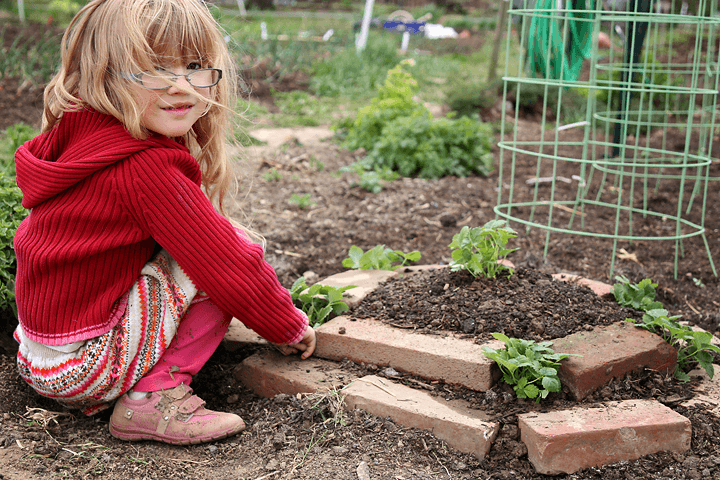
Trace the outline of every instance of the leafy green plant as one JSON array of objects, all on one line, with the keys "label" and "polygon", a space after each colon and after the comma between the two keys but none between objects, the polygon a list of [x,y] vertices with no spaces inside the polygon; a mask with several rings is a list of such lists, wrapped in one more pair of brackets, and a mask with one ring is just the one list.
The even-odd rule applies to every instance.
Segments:
[{"label": "leafy green plant", "polygon": [[293,193],[288,201],[289,204],[294,205],[301,209],[304,209],[316,204],[315,202],[311,200],[311,194],[307,193],[308,194],[301,194]]},{"label": "leafy green plant", "polygon": [[325,164],[321,161],[318,160],[315,156],[316,155],[311,155],[310,159],[309,160],[309,164],[310,168],[315,170],[318,172],[323,172],[325,168]]},{"label": "leafy green plant", "polygon": [[304,277],[300,277],[294,283],[290,289],[291,297],[296,306],[306,313],[309,319],[309,323],[312,328],[316,328],[332,318],[350,309],[343,300],[343,293],[347,290],[355,287],[355,285],[351,285],[339,288],[317,284],[308,287]]},{"label": "leafy green plant", "polygon": [[508,277],[515,271],[502,263],[508,254],[516,250],[506,248],[508,241],[516,236],[516,232],[511,228],[507,226],[505,220],[491,220],[481,227],[470,228],[466,226],[454,237],[449,247],[452,249],[450,267],[452,271],[468,270],[475,277],[484,276],[488,278],[495,278],[501,271],[508,271]]},{"label": "leafy green plant", "polygon": [[483,354],[497,363],[503,375],[503,381],[512,386],[516,393],[518,398],[533,398],[538,402],[552,392],[559,392],[561,388],[561,383],[557,375],[558,368],[562,360],[568,357],[581,355],[554,352],[549,341],[537,343],[531,340],[510,338],[500,333],[493,333],[492,337],[505,343],[505,350],[496,350],[486,346],[482,347]]},{"label": "leafy green plant", "polygon": [[0,139],[0,172],[4,172],[8,175],[14,177],[15,171],[14,155],[16,150],[27,141],[35,137],[40,131],[24,123],[17,123],[8,127]]},{"label": "leafy green plant", "polygon": [[666,342],[677,349],[678,355],[674,376],[685,383],[691,379],[686,371],[696,365],[700,365],[707,373],[710,378],[714,377],[713,357],[711,352],[720,353],[720,349],[711,343],[712,333],[701,331],[694,331],[689,327],[678,323],[679,316],[668,316],[668,311],[661,308],[647,310],[639,324],[633,319],[625,319],[637,326],[662,336]]},{"label": "leafy green plant", "polygon": [[360,109],[355,119],[342,122],[338,128],[347,134],[342,145],[351,150],[362,148],[369,153],[358,163],[367,171],[386,168],[405,176],[418,176],[424,178],[439,178],[446,175],[467,176],[473,174],[487,175],[493,170],[492,146],[493,138],[491,126],[480,122],[475,118],[463,117],[456,119],[450,117],[435,119],[427,108],[412,98],[418,87],[417,82],[402,63],[389,70],[384,85],[368,105]]},{"label": "leafy green plant", "polygon": [[351,269],[372,270],[387,270],[392,271],[405,265],[409,262],[417,262],[421,257],[421,253],[417,251],[406,253],[399,250],[393,250],[382,245],[378,245],[365,252],[360,248],[353,245],[349,251],[349,257],[343,260],[342,265],[347,268]]},{"label": "leafy green plant", "polygon": [[638,310],[647,311],[655,309],[662,308],[662,303],[654,301],[656,293],[655,289],[658,285],[653,283],[650,279],[643,279],[639,284],[632,284],[625,276],[616,276],[617,283],[613,284],[613,294],[617,302],[624,307],[630,307]]},{"label": "leafy green plant", "polygon": [[262,177],[265,181],[270,182],[277,181],[283,178],[282,175],[277,168],[271,168],[262,174]]},{"label": "leafy green plant", "polygon": [[15,184],[14,177],[9,177],[0,172],[0,311],[11,309],[17,317],[17,308],[15,302],[14,290],[16,266],[16,258],[13,246],[13,237],[21,221],[27,216],[28,212],[21,206],[22,195],[19,189]]},{"label": "leafy green plant", "polygon": [[392,182],[401,176],[387,167],[378,168],[371,170],[365,170],[361,163],[356,162],[340,168],[340,171],[353,172],[358,175],[358,181],[352,184],[372,193],[376,194],[381,192],[385,186],[387,182]]}]

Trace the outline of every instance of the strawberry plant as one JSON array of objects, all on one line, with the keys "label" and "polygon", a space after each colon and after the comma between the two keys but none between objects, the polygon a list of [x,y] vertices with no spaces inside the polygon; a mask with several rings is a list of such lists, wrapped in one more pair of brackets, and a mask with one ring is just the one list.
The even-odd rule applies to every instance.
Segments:
[{"label": "strawberry plant", "polygon": [[392,271],[405,265],[409,262],[417,262],[421,257],[421,253],[417,251],[406,253],[388,248],[383,245],[379,245],[365,252],[360,248],[353,245],[349,251],[349,257],[343,260],[342,265],[347,268],[352,269],[373,270],[388,270]]},{"label": "strawberry plant", "polygon": [[707,373],[710,378],[714,377],[713,357],[711,351],[720,354],[720,349],[711,343],[712,333],[701,331],[693,331],[690,327],[678,323],[679,316],[668,316],[668,311],[661,308],[647,310],[639,324],[633,319],[625,319],[637,326],[662,336],[665,341],[678,350],[677,363],[674,376],[685,383],[691,379],[686,372],[695,365],[700,365]]},{"label": "strawberry plant", "polygon": [[343,292],[356,286],[352,285],[338,288],[317,284],[308,287],[303,276],[295,281],[290,290],[291,297],[296,306],[302,310],[309,318],[309,323],[312,328],[316,328],[332,318],[348,310],[348,306],[343,300]]},{"label": "strawberry plant", "polygon": [[658,285],[653,283],[650,279],[644,279],[638,284],[631,284],[629,280],[623,276],[616,276],[617,283],[613,284],[613,294],[617,302],[624,307],[630,307],[638,310],[647,311],[655,309],[662,308],[662,303],[654,301],[656,293],[655,288]]},{"label": "strawberry plant", "polygon": [[502,263],[508,254],[516,250],[506,248],[508,241],[516,236],[516,232],[511,228],[507,226],[505,220],[491,220],[481,227],[470,228],[465,225],[459,233],[455,235],[449,247],[452,249],[450,267],[452,271],[468,270],[475,277],[484,276],[488,278],[495,278],[500,271],[508,270],[508,277],[515,271]]},{"label": "strawberry plant", "polygon": [[493,338],[505,342],[505,350],[496,350],[489,347],[482,347],[483,354],[496,362],[503,375],[503,381],[512,386],[516,393],[518,398],[533,398],[538,402],[552,392],[559,392],[561,388],[561,383],[557,375],[557,371],[561,361],[568,357],[581,355],[554,352],[551,347],[552,343],[548,341],[537,343],[531,340],[510,338],[500,333],[492,333]]}]

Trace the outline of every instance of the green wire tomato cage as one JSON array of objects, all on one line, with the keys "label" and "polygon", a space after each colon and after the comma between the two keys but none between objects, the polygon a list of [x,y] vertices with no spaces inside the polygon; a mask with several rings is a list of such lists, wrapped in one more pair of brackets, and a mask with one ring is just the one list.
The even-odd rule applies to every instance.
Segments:
[{"label": "green wire tomato cage", "polygon": [[[698,236],[703,240],[713,274],[717,275],[706,237],[704,223],[708,189],[720,176],[711,176],[719,160],[712,157],[713,138],[718,136],[718,99],[720,55],[718,45],[718,0],[699,0],[693,3],[698,12],[686,12],[687,3],[677,0],[656,3],[647,0],[596,0],[514,0],[509,11],[504,82],[504,97],[496,215],[512,222],[545,230],[545,256],[552,232],[599,237],[613,242],[609,275],[612,279],[617,251],[622,245],[645,241],[674,241],[674,272],[677,279],[679,258],[683,253],[683,240]],[[584,223],[588,216],[603,220],[603,227],[591,232]],[[519,158],[536,159],[534,172],[521,171]],[[535,114],[536,121],[528,122],[526,116]]]}]

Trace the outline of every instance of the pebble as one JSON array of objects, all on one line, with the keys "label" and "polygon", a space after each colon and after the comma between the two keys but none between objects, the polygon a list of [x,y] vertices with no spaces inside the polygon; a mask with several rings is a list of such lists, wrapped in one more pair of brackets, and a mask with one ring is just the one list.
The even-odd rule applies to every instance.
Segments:
[{"label": "pebble", "polygon": [[356,470],[357,474],[359,480],[370,480],[370,473],[368,463],[365,461],[361,461]]},{"label": "pebble", "polygon": [[333,452],[338,455],[343,455],[347,453],[348,453],[349,449],[346,448],[341,446],[335,446],[331,448]]},{"label": "pebble", "polygon": [[218,450],[218,447],[215,445],[211,445],[207,447],[208,452],[211,454],[216,454]]},{"label": "pebble", "polygon": [[399,372],[394,369],[390,367],[389,367],[385,369],[384,368],[383,373],[389,377],[396,377],[400,375]]},{"label": "pebble", "polygon": [[318,274],[313,271],[306,271],[303,275],[304,278],[307,285],[310,286],[318,282],[320,278]]}]

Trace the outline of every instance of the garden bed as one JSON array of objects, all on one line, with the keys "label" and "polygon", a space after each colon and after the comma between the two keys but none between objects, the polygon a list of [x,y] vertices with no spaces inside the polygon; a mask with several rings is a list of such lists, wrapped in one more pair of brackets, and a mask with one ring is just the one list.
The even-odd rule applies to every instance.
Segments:
[{"label": "garden bed", "polygon": [[[243,435],[204,446],[174,447],[146,442],[132,444],[116,440],[107,433],[108,411],[94,418],[71,417],[53,402],[36,396],[19,378],[11,355],[0,356],[0,471],[5,478],[20,479],[62,476],[70,478],[248,478],[252,479],[309,478],[316,480],[357,479],[357,465],[367,461],[372,479],[398,479],[545,478],[535,474],[519,441],[515,415],[527,409],[563,408],[574,403],[566,394],[557,394],[546,404],[515,400],[513,392],[500,384],[486,394],[399,374],[404,383],[448,397],[461,397],[485,409],[504,426],[485,462],[450,449],[427,432],[401,428],[387,420],[356,412],[335,425],[338,411],[335,399],[280,397],[270,400],[258,398],[232,378],[232,369],[259,346],[230,352],[220,349],[192,384],[210,407],[239,413],[250,426]],[[333,142],[308,139],[300,128],[282,142],[282,148],[250,151],[239,169],[244,179],[233,216],[263,234],[267,241],[266,256],[287,288],[309,270],[321,278],[344,270],[341,264],[352,244],[367,250],[381,243],[404,252],[419,250],[424,264],[447,264],[450,258],[449,242],[462,227],[481,225],[493,218],[499,177],[448,177],[437,180],[401,179],[389,184],[377,195],[355,186],[355,175],[337,170],[355,161],[361,153],[344,151]],[[519,269],[511,279],[475,280],[463,275],[445,279],[446,273],[422,274],[408,287],[389,283],[363,307],[365,315],[379,316],[383,309],[397,313],[384,319],[398,328],[453,329],[484,339],[494,330],[532,338],[557,338],[594,322],[603,323],[638,315],[615,306],[611,299],[595,298],[584,286],[547,282],[548,274],[564,272],[612,283],[608,276],[613,245],[608,240],[553,233],[546,257],[543,253],[545,232],[520,230],[509,246],[519,249],[509,257]],[[692,393],[685,386],[648,370],[611,382],[586,402],[635,398],[657,398],[693,421],[692,450],[683,455],[657,454],[634,461],[583,471],[565,478],[712,478],[720,473],[720,426],[716,416],[700,407],[686,408],[679,404]],[[620,245],[627,253],[616,259],[615,272],[636,282],[647,277],[658,283],[658,299],[671,312],[716,334],[720,329],[720,285],[711,272],[702,240],[696,237],[685,240],[676,280],[673,270],[674,245],[670,242],[638,242]],[[39,87],[18,89],[19,83],[8,80],[0,91],[5,128],[20,119],[40,126]],[[720,209],[716,182],[710,188],[706,217],[688,219],[706,226],[708,242],[716,262],[720,261]],[[672,204],[678,185],[668,180],[649,199],[656,205]],[[539,118],[522,118],[517,125],[519,140],[537,137]],[[536,158],[518,155],[516,176],[534,178]],[[381,367],[346,363],[341,366],[355,373],[384,374]],[[310,194],[311,204],[304,208],[287,203],[292,194]],[[607,219],[592,216],[584,219],[589,230],[603,226]],[[473,321],[472,311],[482,311],[482,332]],[[531,190],[517,192],[519,202],[529,197]],[[720,176],[720,164],[712,165],[711,176]],[[62,413],[54,421],[47,410]],[[264,175],[273,167],[279,175]]]}]

